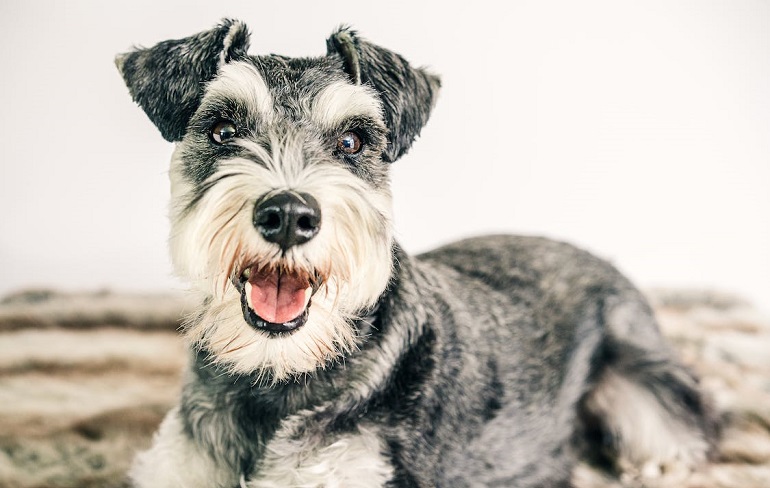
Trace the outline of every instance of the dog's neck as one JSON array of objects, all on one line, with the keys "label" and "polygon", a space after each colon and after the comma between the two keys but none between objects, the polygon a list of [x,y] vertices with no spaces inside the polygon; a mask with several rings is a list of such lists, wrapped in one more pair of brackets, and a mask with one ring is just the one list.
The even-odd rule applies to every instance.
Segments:
[{"label": "dog's neck", "polygon": [[[375,308],[369,311],[356,323],[362,339],[359,349],[352,354],[313,373],[287,381],[275,383],[265,374],[233,374],[226,366],[213,363],[205,350],[193,349],[189,378],[183,391],[181,404],[188,434],[210,448],[214,457],[225,462],[240,461],[236,469],[247,469],[262,457],[264,445],[275,435],[283,420],[292,415],[310,412],[316,417],[306,419],[308,425],[323,425],[332,429],[344,429],[348,418],[356,418],[359,411],[376,409],[378,404],[398,397],[398,392],[390,391],[400,381],[393,374],[414,375],[413,371],[398,366],[404,359],[403,355],[389,355],[396,350],[409,355],[410,345],[401,343],[406,336],[416,343],[422,336],[425,317],[394,317],[391,312],[403,309],[402,302],[416,303],[411,287],[413,269],[410,258],[399,246],[393,245],[394,273],[390,284],[383,293]],[[230,442],[231,438],[247,438],[250,442]],[[231,446],[239,452],[223,452],[224,446]],[[404,327],[415,328],[409,331],[395,330]],[[361,383],[360,377],[368,377],[367,382]],[[222,425],[229,425],[231,429],[222,429]],[[198,419],[194,425],[189,419]]]}]

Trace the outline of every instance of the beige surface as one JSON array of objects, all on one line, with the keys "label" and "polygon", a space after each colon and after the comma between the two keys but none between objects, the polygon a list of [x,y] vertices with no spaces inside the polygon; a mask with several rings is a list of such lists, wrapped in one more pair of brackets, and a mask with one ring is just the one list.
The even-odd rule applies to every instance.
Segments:
[{"label": "beige surface", "polygon": [[[65,295],[50,293],[22,294],[0,303],[0,488],[66,487],[79,488],[123,486],[122,477],[134,453],[147,445],[164,412],[174,403],[179,389],[179,378],[186,359],[182,342],[175,331],[177,316],[190,307],[183,299],[171,296],[116,295],[105,293]],[[683,358],[703,376],[703,386],[712,393],[726,424],[719,459],[694,474],[670,473],[643,485],[653,487],[706,487],[770,488],[770,321],[739,300],[710,292],[650,292],[664,331],[682,353]],[[622,481],[609,480],[583,466],[574,474],[577,487],[643,487],[632,475]]]}]

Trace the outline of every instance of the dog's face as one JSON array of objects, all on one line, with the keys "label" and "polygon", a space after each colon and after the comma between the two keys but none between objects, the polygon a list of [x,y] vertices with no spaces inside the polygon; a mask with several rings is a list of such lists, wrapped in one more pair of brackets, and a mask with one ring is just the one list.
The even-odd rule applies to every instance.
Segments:
[{"label": "dog's face", "polygon": [[356,347],[358,338],[354,320],[373,306],[386,287],[392,273],[391,199],[388,184],[388,164],[405,153],[427,119],[439,87],[438,78],[410,66],[400,56],[361,40],[352,31],[339,30],[327,42],[327,56],[315,58],[256,57],[247,55],[248,33],[244,24],[227,20],[213,30],[118,56],[117,64],[133,96],[166,138],[177,143],[171,163],[171,249],[175,270],[203,295],[205,306],[189,322],[186,334],[217,361],[237,372],[262,374],[276,381],[315,370]]}]

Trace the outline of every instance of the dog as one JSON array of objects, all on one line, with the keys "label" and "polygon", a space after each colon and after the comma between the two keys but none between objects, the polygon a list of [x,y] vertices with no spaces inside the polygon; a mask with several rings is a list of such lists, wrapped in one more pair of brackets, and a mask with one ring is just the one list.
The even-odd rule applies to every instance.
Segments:
[{"label": "dog", "polygon": [[570,245],[537,237],[493,236],[467,239],[415,257],[406,253],[393,238],[389,166],[406,153],[428,119],[440,88],[439,77],[342,26],[328,38],[324,57],[249,56],[249,32],[244,23],[227,18],[211,30],[118,55],[115,62],[133,98],[174,148],[171,164],[171,253],[175,272],[189,282],[201,305],[182,326],[192,357],[178,405],[167,414],[149,450],[138,455],[128,475],[136,487],[349,487],[567,487],[576,464],[587,462],[613,475],[634,471],[650,477],[673,466],[693,467],[708,458],[718,428],[694,375],[678,361],[660,334],[650,308],[640,293],[608,263]]}]

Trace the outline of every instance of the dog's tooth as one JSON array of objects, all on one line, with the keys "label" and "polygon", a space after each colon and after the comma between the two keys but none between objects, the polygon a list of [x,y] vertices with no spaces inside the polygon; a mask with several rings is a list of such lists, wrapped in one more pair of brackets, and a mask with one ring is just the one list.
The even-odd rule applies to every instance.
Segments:
[{"label": "dog's tooth", "polygon": [[253,305],[251,295],[252,286],[250,282],[246,281],[244,287],[244,291],[246,295],[246,298],[248,306],[253,310]]},{"label": "dog's tooth", "polygon": [[307,308],[313,294],[313,287],[309,286],[305,291],[304,307]]},{"label": "dog's tooth", "polygon": [[242,276],[243,278],[247,280],[250,278],[251,272],[251,268],[247,268],[243,271]]}]

